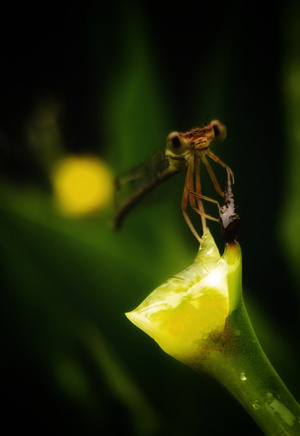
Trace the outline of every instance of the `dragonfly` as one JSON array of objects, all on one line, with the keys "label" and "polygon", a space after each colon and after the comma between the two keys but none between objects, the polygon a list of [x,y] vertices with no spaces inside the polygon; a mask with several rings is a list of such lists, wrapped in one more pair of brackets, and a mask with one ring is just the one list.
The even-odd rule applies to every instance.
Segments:
[{"label": "dragonfly", "polygon": [[166,146],[151,157],[147,162],[136,167],[119,177],[116,181],[116,196],[119,201],[119,205],[113,221],[113,228],[120,228],[125,218],[134,207],[151,191],[166,180],[183,170],[186,170],[185,181],[181,205],[181,209],[186,223],[201,245],[202,241],[189,216],[187,210],[189,205],[201,218],[203,232],[206,230],[206,219],[219,222],[219,218],[215,218],[205,212],[203,201],[215,203],[219,207],[219,201],[203,195],[200,174],[200,164],[203,163],[209,175],[215,190],[222,197],[225,196],[211,166],[208,158],[222,166],[227,172],[227,186],[234,183],[234,175],[229,166],[210,150],[211,143],[224,141],[227,134],[226,126],[218,120],[213,120],[203,128],[195,128],[186,132],[171,132],[166,138]]}]

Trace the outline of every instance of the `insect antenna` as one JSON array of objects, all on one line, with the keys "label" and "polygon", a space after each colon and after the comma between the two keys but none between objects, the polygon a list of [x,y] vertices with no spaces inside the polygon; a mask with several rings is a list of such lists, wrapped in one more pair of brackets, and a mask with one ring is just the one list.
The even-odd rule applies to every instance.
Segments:
[{"label": "insect antenna", "polygon": [[210,123],[209,124],[209,119],[211,119],[210,116],[210,114],[206,114],[208,115],[206,116],[204,125],[205,127],[209,125]]}]

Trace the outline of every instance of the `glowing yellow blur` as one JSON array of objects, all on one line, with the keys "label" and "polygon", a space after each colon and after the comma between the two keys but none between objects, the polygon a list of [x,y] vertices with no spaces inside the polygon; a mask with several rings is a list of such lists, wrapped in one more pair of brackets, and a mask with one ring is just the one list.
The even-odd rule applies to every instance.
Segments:
[{"label": "glowing yellow blur", "polygon": [[110,205],[112,201],[114,188],[113,185],[113,177],[111,172],[107,165],[101,160],[95,157],[89,156],[70,156],[58,162],[52,174],[52,178],[55,202],[60,211],[68,215],[83,215],[102,210]]}]

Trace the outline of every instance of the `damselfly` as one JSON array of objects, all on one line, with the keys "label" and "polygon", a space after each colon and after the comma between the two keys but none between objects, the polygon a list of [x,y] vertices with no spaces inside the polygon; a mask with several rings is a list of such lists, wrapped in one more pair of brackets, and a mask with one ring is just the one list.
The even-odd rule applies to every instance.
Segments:
[{"label": "damselfly", "polygon": [[220,121],[214,120],[208,125],[202,128],[195,128],[185,133],[173,132],[168,135],[166,142],[166,147],[158,152],[144,164],[140,165],[117,179],[116,185],[117,195],[121,200],[116,214],[113,221],[114,228],[119,228],[127,214],[153,189],[167,179],[177,173],[186,168],[186,175],[181,207],[185,219],[190,229],[201,244],[201,239],[192,222],[188,215],[187,210],[188,204],[197,213],[201,216],[203,231],[206,229],[206,218],[215,221],[220,220],[204,212],[203,200],[219,205],[218,201],[202,194],[200,174],[200,164],[202,161],[206,168],[216,191],[222,198],[224,194],[209,162],[207,156],[227,170],[227,186],[234,182],[234,176],[232,170],[213,153],[211,152],[210,147],[211,143],[216,142],[222,142],[225,138],[227,133],[226,128]]}]

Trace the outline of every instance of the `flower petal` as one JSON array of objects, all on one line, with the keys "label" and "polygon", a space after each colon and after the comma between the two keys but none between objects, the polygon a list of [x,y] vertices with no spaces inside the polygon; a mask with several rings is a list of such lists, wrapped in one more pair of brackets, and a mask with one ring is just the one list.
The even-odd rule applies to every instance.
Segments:
[{"label": "flower petal", "polygon": [[228,264],[220,255],[217,247],[208,229],[203,236],[203,242],[193,263],[188,267],[157,288],[133,311],[125,314],[131,321],[159,343],[162,349],[179,360],[184,361],[199,353],[199,348],[204,347],[209,336],[219,334],[223,331],[226,319],[229,313],[229,302],[227,276],[228,272]]}]

